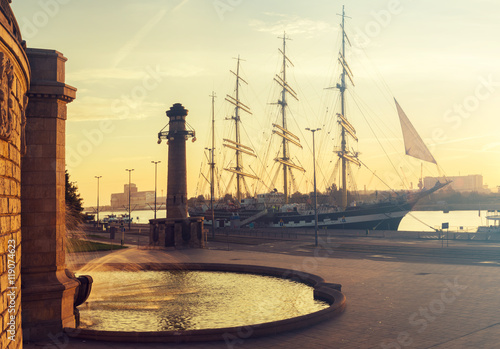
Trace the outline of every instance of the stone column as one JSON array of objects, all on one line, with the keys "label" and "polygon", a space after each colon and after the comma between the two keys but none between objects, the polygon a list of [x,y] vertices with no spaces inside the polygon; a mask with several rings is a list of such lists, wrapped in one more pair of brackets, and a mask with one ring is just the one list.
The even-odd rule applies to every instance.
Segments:
[{"label": "stone column", "polygon": [[27,152],[22,161],[21,199],[22,211],[22,309],[24,338],[28,340],[48,340],[61,335],[63,327],[75,327],[74,304],[75,291],[79,283],[66,272],[65,255],[66,230],[65,225],[65,135],[66,105],[75,98],[76,89],[65,84],[65,63],[67,59],[60,53],[54,50],[26,49],[32,73],[31,87],[28,92],[29,101],[27,109],[26,140]]}]

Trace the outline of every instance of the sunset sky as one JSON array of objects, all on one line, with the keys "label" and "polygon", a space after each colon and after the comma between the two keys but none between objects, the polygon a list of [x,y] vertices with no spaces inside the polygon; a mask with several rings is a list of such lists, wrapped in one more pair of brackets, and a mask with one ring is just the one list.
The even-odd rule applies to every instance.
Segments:
[{"label": "sunset sky", "polygon": [[[287,52],[294,65],[289,67],[289,84],[297,91],[299,102],[290,100],[290,130],[299,136],[305,148],[297,151],[296,162],[307,168],[305,176],[297,174],[298,189],[304,192],[312,191],[312,136],[305,128],[324,128],[316,136],[319,190],[323,190],[332,177],[335,139],[335,91],[325,89],[335,85],[340,71],[337,60],[339,49],[342,2],[329,0],[300,1],[296,0],[105,0],[14,0],[12,5],[28,47],[55,49],[67,56],[66,83],[77,88],[77,99],[68,106],[67,135],[67,164],[72,181],[76,181],[86,207],[96,204],[96,176],[101,176],[101,204],[108,204],[112,192],[121,192],[128,179],[127,169],[133,168],[132,181],[142,190],[154,190],[154,160],[163,162],[158,166],[159,192],[166,189],[167,144],[157,145],[157,134],[168,122],[165,111],[179,101],[190,111],[186,121],[197,131],[197,142],[188,144],[189,196],[203,194],[198,182],[206,147],[210,147],[211,92],[216,92],[216,137],[229,139],[231,107],[223,98],[234,91],[235,56],[242,57],[242,77],[250,84],[241,88],[241,100],[252,109],[253,115],[243,115],[243,141],[262,155],[269,144],[271,123],[276,122],[278,89],[272,78],[280,72],[279,36],[285,32],[292,40],[287,42]],[[348,117],[357,129],[360,142],[352,145],[370,168],[386,181],[392,178],[388,173],[397,171],[416,187],[420,173],[420,162],[400,157],[391,164],[382,158],[404,152],[396,109],[393,101],[395,97],[433,153],[440,166],[424,165],[424,176],[482,174],[490,189],[500,185],[500,20],[500,3],[496,0],[417,1],[407,0],[353,0],[346,3],[346,30],[351,42],[346,57],[354,74],[355,89],[349,85]],[[353,173],[359,181],[358,188],[385,188],[367,171],[362,169]],[[247,164],[255,173],[262,164],[270,171],[275,154]],[[228,162],[229,154],[224,156],[219,141],[216,152],[219,163]],[[377,140],[371,132],[385,129]],[[395,189],[401,189],[400,181],[394,180]]]}]

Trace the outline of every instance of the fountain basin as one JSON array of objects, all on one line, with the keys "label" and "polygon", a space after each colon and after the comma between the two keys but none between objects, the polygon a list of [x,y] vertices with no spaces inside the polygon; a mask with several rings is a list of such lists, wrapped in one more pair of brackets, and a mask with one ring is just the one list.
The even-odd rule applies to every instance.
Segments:
[{"label": "fountain basin", "polygon": [[[83,328],[73,329],[67,328],[65,330],[69,336],[84,339],[90,339],[102,341],[131,342],[181,342],[242,339],[266,335],[303,328],[331,318],[341,313],[345,307],[345,297],[340,291],[340,284],[327,284],[321,277],[300,271],[260,266],[229,264],[176,264],[148,263],[136,265],[140,270],[155,271],[191,271],[222,272],[268,276],[295,281],[310,286],[315,299],[327,302],[324,309],[307,314],[281,320],[258,323],[250,323],[239,326],[213,328],[158,331],[114,331]],[[118,264],[104,264],[105,270],[123,270],[128,265]],[[262,294],[262,298],[266,298],[267,294]]]}]

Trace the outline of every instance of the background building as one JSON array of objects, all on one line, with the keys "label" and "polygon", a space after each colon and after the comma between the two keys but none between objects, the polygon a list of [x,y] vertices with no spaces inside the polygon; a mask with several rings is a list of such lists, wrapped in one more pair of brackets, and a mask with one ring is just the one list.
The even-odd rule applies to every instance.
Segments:
[{"label": "background building", "polygon": [[452,189],[458,192],[476,192],[480,193],[491,192],[483,184],[483,175],[468,175],[466,176],[437,177],[424,177],[424,187],[429,188],[433,187],[437,181],[443,182],[447,180],[451,180],[453,182],[448,186]]},{"label": "background building", "polygon": [[[154,206],[155,196],[155,191],[138,191],[137,185],[131,182],[130,189],[130,202],[132,209],[136,210],[139,209],[148,209]],[[110,204],[113,209],[119,209],[128,208],[129,202],[129,185],[125,183],[123,193],[115,193],[111,194],[111,200]],[[161,197],[157,196],[157,205],[165,204],[165,197]]]}]

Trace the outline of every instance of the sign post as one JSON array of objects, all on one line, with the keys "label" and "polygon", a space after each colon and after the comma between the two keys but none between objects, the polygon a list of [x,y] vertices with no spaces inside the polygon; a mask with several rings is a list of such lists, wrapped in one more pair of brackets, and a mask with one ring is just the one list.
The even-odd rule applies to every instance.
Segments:
[{"label": "sign post", "polygon": [[[446,234],[447,244],[447,248],[448,246],[448,234],[449,224],[447,221],[446,223],[442,223],[442,230],[445,229],[447,230],[447,236]],[[443,246],[443,241],[442,243],[442,248]]]}]

